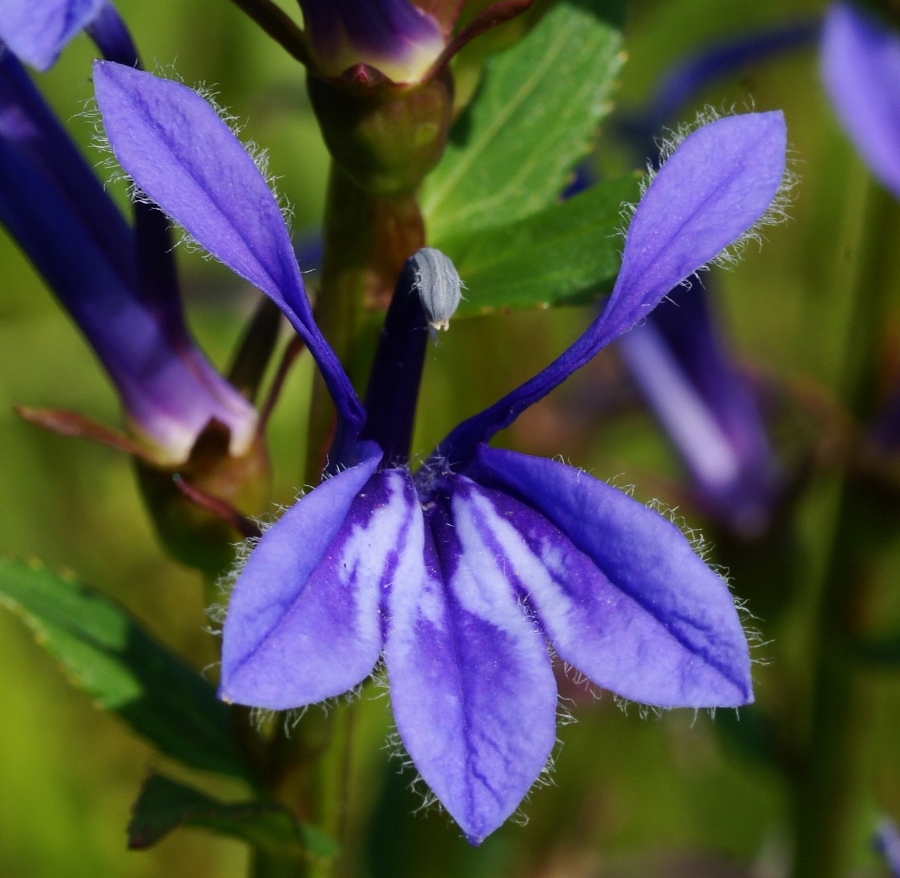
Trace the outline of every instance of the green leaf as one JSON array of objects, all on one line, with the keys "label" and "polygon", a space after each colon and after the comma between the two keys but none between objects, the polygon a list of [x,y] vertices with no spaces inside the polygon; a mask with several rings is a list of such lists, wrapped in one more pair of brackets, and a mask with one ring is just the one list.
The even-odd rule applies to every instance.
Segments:
[{"label": "green leaf", "polygon": [[59,661],[75,686],[96,700],[100,707],[115,713],[165,753],[193,767],[232,775],[252,781],[253,773],[240,754],[233,733],[230,709],[217,700],[214,688],[196,672],[145,632],[121,607],[108,598],[40,565],[0,559],[0,603],[19,616],[33,631],[39,644]]},{"label": "green leaf", "polygon": [[621,206],[623,202],[638,200],[640,180],[635,175],[599,184],[571,199],[551,206],[510,226],[488,229],[474,236],[466,234],[447,239],[439,246],[453,261],[466,287],[465,297],[458,310],[458,315],[482,313],[498,309],[577,304],[591,301],[611,288],[619,268],[622,239],[618,232],[622,225]]},{"label": "green leaf", "polygon": [[421,202],[433,245],[440,248],[445,238],[520,220],[550,205],[565,187],[570,172],[588,152],[598,124],[610,109],[609,96],[622,62],[620,33],[602,19],[603,2],[564,2],[553,7],[521,42],[488,62],[481,89],[451,130],[451,141],[440,164],[427,179]]},{"label": "green leaf", "polygon": [[130,849],[143,849],[153,845],[174,829],[182,825],[204,828],[220,834],[238,838],[279,857],[298,859],[308,857],[331,859],[338,853],[337,844],[314,828],[298,823],[288,811],[278,804],[256,801],[226,804],[218,801],[192,788],[160,775],[151,774],[136,801],[128,828],[128,843]]}]

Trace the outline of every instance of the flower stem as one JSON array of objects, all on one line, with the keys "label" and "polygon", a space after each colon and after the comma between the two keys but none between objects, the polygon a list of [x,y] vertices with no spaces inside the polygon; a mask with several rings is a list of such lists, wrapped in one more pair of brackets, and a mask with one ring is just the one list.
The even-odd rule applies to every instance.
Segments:
[{"label": "flower stem", "polygon": [[[859,635],[870,594],[871,555],[884,537],[879,499],[870,486],[846,476],[840,489],[832,541],[816,617],[813,650],[813,677],[805,753],[794,796],[796,847],[792,878],[838,878],[848,873],[851,863],[864,776],[864,758],[868,725],[865,694],[859,682],[851,644]],[[843,371],[843,395],[849,409],[863,424],[871,418],[874,401],[876,354],[884,316],[883,256],[890,253],[892,200],[888,194],[870,182],[865,196],[863,226],[857,246],[857,268],[853,285],[853,317],[848,336]]]},{"label": "flower stem", "polygon": [[309,65],[310,61],[303,33],[293,20],[271,0],[233,0],[231,1],[258,24],[266,33],[283,47],[293,57],[305,65]]},{"label": "flower stem", "polygon": [[[315,315],[318,325],[344,365],[358,389],[363,385],[377,338],[376,329],[378,322],[372,318],[386,309],[405,260],[424,245],[424,223],[414,194],[379,196],[365,191],[356,185],[336,164],[332,163],[327,194],[324,227],[324,249],[321,290],[316,304]],[[334,412],[324,383],[317,374],[314,385],[310,421],[306,481],[315,485],[319,480],[333,427]]]}]

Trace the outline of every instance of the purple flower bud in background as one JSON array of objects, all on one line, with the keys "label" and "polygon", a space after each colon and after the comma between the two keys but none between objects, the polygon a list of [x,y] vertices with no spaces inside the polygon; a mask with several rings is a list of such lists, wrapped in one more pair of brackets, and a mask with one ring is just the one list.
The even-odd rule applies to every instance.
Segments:
[{"label": "purple flower bud in background", "polygon": [[[782,182],[785,157],[785,125],[779,112],[723,119],[691,135],[655,177],[630,223],[620,276],[604,312],[572,346],[540,374],[451,432],[416,474],[383,453],[395,441],[368,423],[389,424],[377,411],[395,401],[370,385],[368,418],[348,380],[315,326],[282,217],[258,170],[209,105],[186,87],[112,64],[95,64],[97,95],[112,148],[134,181],[216,256],[276,301],[312,351],[334,399],[340,421],[328,479],[293,506],[263,535],[236,582],[224,628],[221,698],[259,707],[287,710],[339,695],[363,682],[384,654],[396,727],[416,767],[472,843],[479,843],[514,811],[547,762],[555,740],[557,692],[547,645],[594,681],[624,697],[663,707],[738,706],[752,700],[748,647],[727,585],[694,553],[684,535],[661,515],[586,474],[563,464],[487,447],[490,438],[647,314],[667,292],[727,247],[766,213]],[[402,283],[397,289],[413,307],[397,309],[425,329],[424,312]],[[402,334],[388,333],[386,344],[408,349]]]},{"label": "purple flower bud in background", "polygon": [[395,83],[419,82],[445,49],[445,35],[438,20],[408,0],[300,0],[312,55],[322,75],[336,77],[359,64],[365,64],[378,70]]},{"label": "purple flower bud in background", "polygon": [[706,294],[696,276],[671,293],[655,310],[646,323],[621,338],[617,347],[632,376],[691,475],[695,502],[705,513],[745,539],[759,536],[768,528],[771,513],[783,485],[782,474],[773,455],[751,387],[729,357],[712,323]]},{"label": "purple flower bud in background", "polygon": [[[257,417],[253,407],[214,370],[193,342],[184,321],[165,217],[149,204],[137,205],[135,229],[129,227],[9,48],[0,45],[0,220],[32,261],[94,349],[118,391],[129,426],[146,447],[147,456],[161,465],[184,463],[201,431],[213,420],[230,430],[230,452],[238,456],[246,452],[255,438]],[[117,57],[136,59],[131,40],[111,6],[94,4],[91,8],[97,41]],[[30,2],[27,8],[48,27],[89,7],[84,4]],[[3,37],[27,48],[32,22],[14,6],[17,15],[0,14]],[[53,54],[63,46],[57,41]]]},{"label": "purple flower bud in background", "polygon": [[900,35],[870,15],[861,11],[849,3],[837,3],[832,6],[826,15],[821,46],[821,76],[831,103],[846,133],[874,176],[896,196],[900,198]]},{"label": "purple flower bud in background", "polygon": [[[821,48],[821,74],[828,96],[845,132],[874,176],[896,197],[900,199],[900,35],[871,15],[861,11],[849,3],[836,3],[826,15]],[[900,449],[900,388],[895,388],[888,401],[876,419],[872,431],[874,440],[886,451],[894,452]]]},{"label": "purple flower bud in background", "polygon": [[472,21],[455,33],[454,29],[464,0],[299,0],[303,12],[310,64],[315,75],[329,79],[358,79],[361,67],[367,71],[362,77],[363,81],[372,82],[384,77],[396,84],[411,85],[432,79],[442,71],[451,57],[469,41],[484,31],[519,14],[531,6],[534,0],[499,0],[483,9]]}]

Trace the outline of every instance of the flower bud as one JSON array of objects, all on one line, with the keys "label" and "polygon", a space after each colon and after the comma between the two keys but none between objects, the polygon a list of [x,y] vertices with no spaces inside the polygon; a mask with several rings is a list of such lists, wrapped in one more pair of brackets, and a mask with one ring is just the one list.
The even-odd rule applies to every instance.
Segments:
[{"label": "flower bud", "polygon": [[355,89],[309,75],[307,83],[310,98],[331,155],[347,176],[363,190],[381,196],[407,194],[415,190],[440,159],[446,145],[452,111],[452,92],[448,73],[412,88],[403,88],[384,83],[374,86],[360,82]]},{"label": "flower bud", "polygon": [[416,83],[421,81],[444,50],[446,42],[442,27],[436,19],[407,0],[300,0],[311,52],[319,74],[329,78],[337,78],[358,65],[370,67],[395,83]]}]

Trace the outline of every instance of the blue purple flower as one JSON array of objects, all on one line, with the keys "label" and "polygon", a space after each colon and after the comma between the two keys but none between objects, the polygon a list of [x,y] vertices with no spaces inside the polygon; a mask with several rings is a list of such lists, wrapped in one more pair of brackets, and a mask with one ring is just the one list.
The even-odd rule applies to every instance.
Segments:
[{"label": "blue purple flower", "polygon": [[[193,342],[184,320],[166,218],[150,204],[135,205],[135,228],[130,228],[8,46],[0,45],[0,220],[15,238],[87,338],[116,387],[130,428],[146,447],[146,455],[161,465],[184,463],[201,431],[213,420],[231,431],[230,450],[235,456],[245,453],[256,436],[257,416],[252,406],[216,372]],[[53,22],[92,22],[94,36],[106,55],[138,63],[131,39],[112,7],[105,4],[31,2],[27,8],[54,36],[55,43],[39,42],[49,64],[73,32],[68,26],[51,29]],[[15,8],[0,15],[1,34],[33,60],[38,58],[38,44],[32,45],[33,21]]]},{"label": "blue purple flower", "polygon": [[53,65],[66,44],[92,22],[107,5],[107,0],[5,0],[0,16],[0,39],[16,56],[40,70],[47,70]]},{"label": "blue purple flower", "polygon": [[417,769],[472,843],[479,843],[513,812],[546,764],[554,744],[557,694],[547,642],[561,659],[622,697],[661,707],[739,706],[752,700],[749,649],[730,593],[724,581],[699,558],[678,528],[655,512],[572,466],[488,447],[490,438],[647,314],[667,292],[734,242],[765,214],[783,182],[786,131],[780,112],[724,118],[691,134],[656,175],[631,220],[617,284],[603,313],[571,347],[537,376],[453,430],[414,475],[386,446],[402,447],[366,429],[392,401],[370,387],[366,411],[314,323],[280,211],[249,156],[207,103],[186,87],[106,62],[94,66],[98,100],[113,151],[137,184],[211,253],[274,299],[306,342],[322,372],[338,410],[339,428],[325,481],[294,505],[261,537],[236,581],[224,627],[221,698],[258,707],[287,710],[343,694],[366,680],[383,655],[397,730]]},{"label": "blue purple flower", "polygon": [[821,52],[821,75],[831,103],[845,131],[871,171],[896,197],[900,197],[900,35],[850,3],[832,4],[826,15],[823,30]]}]

